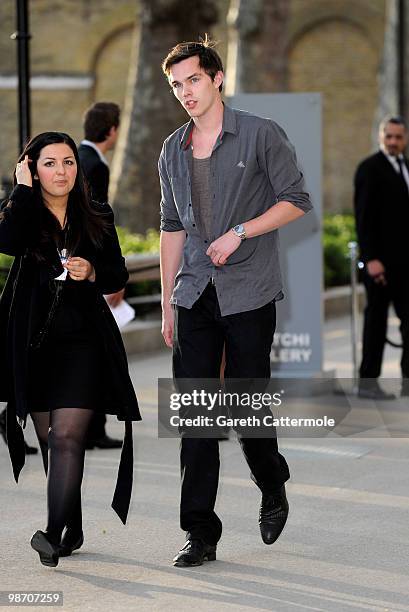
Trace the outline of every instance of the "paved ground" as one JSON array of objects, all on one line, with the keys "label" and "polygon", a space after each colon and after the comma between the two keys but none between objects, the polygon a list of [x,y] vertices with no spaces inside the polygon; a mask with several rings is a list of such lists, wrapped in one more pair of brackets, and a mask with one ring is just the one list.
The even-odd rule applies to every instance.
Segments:
[{"label": "paved ground", "polygon": [[[12,483],[5,446],[0,445],[1,535],[1,590],[63,590],[65,610],[138,610],[142,611],[171,610],[241,611],[250,610],[346,612],[372,610],[409,611],[409,582],[408,569],[409,547],[409,444],[407,439],[386,437],[380,424],[369,436],[337,437],[282,440],[281,447],[292,469],[292,479],[288,486],[291,511],[287,527],[278,542],[269,548],[259,538],[257,519],[259,493],[251,482],[237,443],[233,440],[221,444],[222,472],[217,509],[224,522],[224,534],[218,550],[218,560],[198,568],[176,569],[169,562],[184,540],[178,529],[178,441],[156,438],[156,377],[169,375],[169,352],[164,352],[131,362],[132,377],[141,400],[144,421],[135,426],[136,461],[137,465],[133,502],[129,524],[124,528],[109,508],[115,479],[118,451],[92,451],[88,453],[84,493],[84,508],[86,541],[81,552],[61,561],[57,569],[43,568],[28,543],[34,530],[44,527],[45,485],[39,458],[30,457],[18,488]],[[351,375],[348,320],[336,319],[325,327],[326,368],[336,367],[341,376]],[[398,376],[398,350],[387,349],[385,373],[390,377]],[[399,400],[390,404],[391,413],[401,413],[407,407]],[[109,433],[121,435],[121,427],[112,420]],[[26,437],[35,442],[30,426]],[[372,408],[367,404],[362,408],[367,414]]]}]

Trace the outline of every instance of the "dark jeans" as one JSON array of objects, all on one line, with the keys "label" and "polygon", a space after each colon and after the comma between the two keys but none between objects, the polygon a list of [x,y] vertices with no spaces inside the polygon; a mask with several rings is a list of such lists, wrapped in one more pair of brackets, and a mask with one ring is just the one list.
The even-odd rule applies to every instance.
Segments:
[{"label": "dark jeans", "polygon": [[401,361],[402,376],[409,379],[409,282],[407,269],[387,269],[386,274],[387,286],[378,285],[366,272],[363,279],[366,288],[367,304],[364,313],[364,322],[363,339],[362,360],[360,368],[360,378],[376,378],[380,376],[387,329],[388,308],[391,302],[393,304],[396,314],[400,321],[400,328],[403,346]]},{"label": "dark jeans", "polygon": [[[270,303],[258,309],[222,317],[220,311],[215,288],[210,283],[191,309],[176,306],[173,360],[174,378],[198,378],[219,379],[220,367],[224,345],[226,352],[225,380],[232,378],[270,378],[270,354],[276,322],[275,303]],[[181,470],[182,482],[180,516],[181,528],[188,533],[188,537],[200,538],[210,545],[216,544],[221,537],[222,523],[214,511],[219,475],[219,451],[217,439],[181,438]],[[262,492],[275,491],[289,478],[289,469],[283,456],[279,453],[276,438],[253,439],[249,438],[239,438],[243,453],[251,471],[251,477]]]}]

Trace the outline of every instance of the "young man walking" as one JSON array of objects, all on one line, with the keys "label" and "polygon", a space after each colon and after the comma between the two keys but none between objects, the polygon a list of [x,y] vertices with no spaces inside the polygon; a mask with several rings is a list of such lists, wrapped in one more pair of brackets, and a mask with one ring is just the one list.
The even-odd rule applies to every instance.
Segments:
[{"label": "young man walking", "polygon": [[[165,140],[159,160],[161,188],[161,263],[163,320],[162,331],[166,344],[173,349],[173,370],[175,379],[217,379],[224,345],[226,357],[225,379],[270,379],[270,353],[275,327],[275,302],[283,296],[279,269],[277,229],[303,215],[311,206],[293,149],[282,129],[272,121],[230,108],[222,103],[223,66],[220,58],[208,40],[196,43],[179,43],[166,57],[162,66],[175,95],[190,116],[190,121]],[[174,559],[175,566],[195,566],[216,558],[216,547],[222,533],[222,524],[214,510],[219,476],[219,452],[217,439],[181,437],[182,484],[180,514],[181,528],[187,532],[187,541]],[[286,522],[288,510],[284,484],[289,478],[288,464],[278,451],[277,440],[273,437],[261,439],[240,438],[240,443],[254,481],[262,492],[259,521],[262,540],[271,545],[279,536]]]}]

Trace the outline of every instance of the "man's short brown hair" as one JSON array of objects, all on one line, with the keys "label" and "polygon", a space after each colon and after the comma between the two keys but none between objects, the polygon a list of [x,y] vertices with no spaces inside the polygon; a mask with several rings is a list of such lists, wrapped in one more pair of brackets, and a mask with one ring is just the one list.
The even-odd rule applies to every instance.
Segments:
[{"label": "man's short brown hair", "polygon": [[[199,60],[199,65],[210,77],[213,82],[217,72],[223,71],[223,65],[220,57],[213,47],[217,44],[210,40],[206,33],[205,39],[197,42],[183,42],[176,45],[163,60],[162,67],[163,72],[169,77],[170,71],[172,66],[182,61],[191,57],[198,56]],[[222,83],[219,87],[219,91],[222,91]]]},{"label": "man's short brown hair", "polygon": [[120,120],[120,108],[116,103],[110,102],[97,102],[87,109],[83,118],[84,137],[92,142],[101,142],[105,141],[109,134],[111,127],[118,127]]}]

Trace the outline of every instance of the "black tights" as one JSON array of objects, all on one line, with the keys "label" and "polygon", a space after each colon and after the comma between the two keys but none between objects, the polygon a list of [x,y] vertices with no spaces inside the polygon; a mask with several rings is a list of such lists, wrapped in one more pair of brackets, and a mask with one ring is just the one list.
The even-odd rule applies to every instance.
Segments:
[{"label": "black tights", "polygon": [[81,488],[83,474],[86,436],[89,424],[93,414],[92,410],[77,408],[60,408],[50,412],[32,412],[31,415],[40,445],[44,467],[47,477],[47,498],[48,516],[46,532],[53,543],[59,543],[64,528],[78,534],[82,529]]}]

